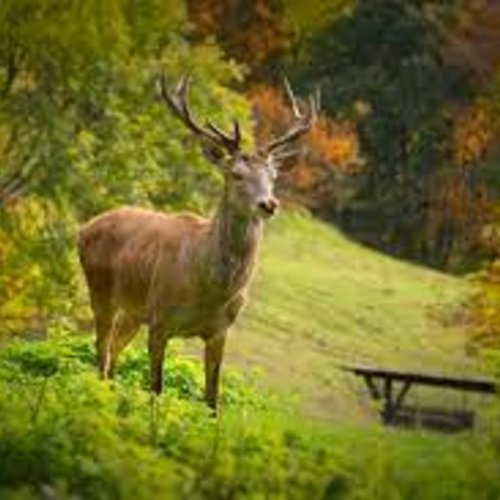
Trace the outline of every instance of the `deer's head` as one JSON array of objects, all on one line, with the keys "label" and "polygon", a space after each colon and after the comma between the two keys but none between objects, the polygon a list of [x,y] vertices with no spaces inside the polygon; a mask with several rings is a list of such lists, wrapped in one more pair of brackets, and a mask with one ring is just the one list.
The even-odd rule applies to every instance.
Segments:
[{"label": "deer's head", "polygon": [[225,132],[208,120],[203,127],[197,123],[191,113],[188,102],[188,92],[190,79],[187,75],[181,80],[174,92],[168,90],[164,75],[160,79],[161,95],[169,108],[202,142],[205,155],[210,161],[222,169],[224,175],[226,197],[232,208],[240,212],[266,218],[272,217],[279,207],[279,202],[274,195],[274,185],[277,178],[280,162],[291,154],[289,147],[295,140],[309,131],[315,119],[320,100],[310,97],[310,108],[306,114],[301,113],[290,86],[285,82],[295,119],[290,129],[281,136],[272,140],[263,147],[250,151],[243,151],[239,124],[235,119],[231,133]]}]

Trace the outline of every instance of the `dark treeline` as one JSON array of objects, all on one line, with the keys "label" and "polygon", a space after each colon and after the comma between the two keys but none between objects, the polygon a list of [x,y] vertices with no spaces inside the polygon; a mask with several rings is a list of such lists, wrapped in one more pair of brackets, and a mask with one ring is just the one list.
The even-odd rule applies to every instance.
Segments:
[{"label": "dark treeline", "polygon": [[[302,182],[304,175],[288,176],[287,191],[307,204],[319,215],[336,223],[352,236],[389,253],[441,268],[456,269],[473,267],[492,254],[491,241],[485,241],[484,228],[492,224],[495,203],[498,197],[495,150],[498,120],[498,67],[500,52],[500,2],[371,0],[367,1],[309,2],[307,8],[300,2],[245,1],[229,0],[219,2],[189,2],[191,16],[200,38],[213,33],[227,53],[248,66],[247,86],[279,86],[283,74],[288,74],[303,94],[320,85],[324,112],[338,124],[332,135],[339,135],[338,123],[356,131],[356,147],[361,147],[364,169],[354,169],[355,176],[345,174],[350,158],[341,157],[317,182]],[[305,165],[311,172],[315,169],[314,140],[311,154],[292,165],[298,172]]]}]

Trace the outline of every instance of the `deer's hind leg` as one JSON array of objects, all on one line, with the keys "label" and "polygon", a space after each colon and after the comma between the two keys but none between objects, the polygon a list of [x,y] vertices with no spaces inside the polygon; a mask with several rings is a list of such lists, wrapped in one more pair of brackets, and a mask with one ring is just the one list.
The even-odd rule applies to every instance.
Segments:
[{"label": "deer's hind leg", "polygon": [[92,299],[92,307],[94,314],[96,333],[96,337],[97,365],[99,373],[102,379],[108,378],[110,365],[110,350],[113,321],[115,312],[110,299],[103,297],[98,298],[94,296]]},{"label": "deer's hind leg", "polygon": [[97,358],[97,366],[99,374],[103,379],[107,378],[109,367],[109,351],[112,331],[113,321],[116,309],[113,304],[112,294],[113,290],[113,281],[110,267],[103,265],[96,265],[91,257],[92,249],[89,244],[85,245],[80,242],[80,258],[88,288],[91,307],[93,314],[96,333],[96,338],[95,342]]},{"label": "deer's hind leg", "polygon": [[117,359],[119,355],[128,344],[129,344],[136,334],[140,325],[140,319],[124,311],[122,311],[116,315],[113,327],[113,331],[110,348],[109,373],[110,378],[114,378],[116,367]]}]

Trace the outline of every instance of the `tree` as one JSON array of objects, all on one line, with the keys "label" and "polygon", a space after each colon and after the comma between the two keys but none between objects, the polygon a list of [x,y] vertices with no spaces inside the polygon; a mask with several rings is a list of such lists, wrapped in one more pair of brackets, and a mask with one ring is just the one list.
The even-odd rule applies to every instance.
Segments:
[{"label": "tree", "polygon": [[[226,126],[234,114],[245,122],[249,114],[245,100],[224,86],[240,75],[235,64],[225,62],[220,51],[214,44],[190,44],[186,18],[177,0],[94,1],[24,0],[7,0],[0,5],[0,252],[2,271],[0,282],[0,317],[27,317],[66,314],[69,306],[68,290],[80,290],[73,281],[79,275],[75,273],[74,237],[77,223],[109,207],[129,203],[154,206],[169,209],[181,207],[207,211],[212,195],[220,180],[216,172],[202,159],[197,146],[155,96],[155,79],[162,70],[172,83],[190,68],[196,83],[193,87],[193,106],[201,116],[207,115]],[[76,300],[72,306],[77,312],[79,305]]]},{"label": "tree", "polygon": [[[452,130],[452,107],[468,100],[470,93],[470,84],[464,71],[443,58],[440,34],[433,19],[429,18],[427,7],[434,2],[391,0],[359,1],[354,9],[310,38],[301,58],[295,65],[295,79],[304,87],[319,83],[323,90],[325,109],[332,115],[343,115],[356,120],[363,151],[368,155],[369,171],[351,214],[340,221],[346,229],[368,242],[398,255],[438,264],[443,260],[426,236],[431,188],[436,171],[451,163],[449,140]],[[439,15],[446,16],[452,8],[445,5]]]},{"label": "tree", "polygon": [[195,35],[200,39],[211,37],[216,39],[228,56],[245,65],[250,72],[250,79],[255,80],[266,79],[272,71],[272,63],[290,48],[290,34],[285,23],[284,14],[285,2],[272,0],[188,0],[187,4],[190,18],[195,26]]}]

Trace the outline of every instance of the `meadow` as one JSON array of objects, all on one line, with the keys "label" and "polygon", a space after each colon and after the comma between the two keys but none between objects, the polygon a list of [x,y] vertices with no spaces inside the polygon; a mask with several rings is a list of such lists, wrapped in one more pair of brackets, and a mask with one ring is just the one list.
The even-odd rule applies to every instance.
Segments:
[{"label": "meadow", "polygon": [[[104,500],[197,499],[496,500],[500,498],[500,405],[497,397],[466,396],[448,390],[411,388],[409,404],[477,412],[475,428],[453,434],[381,426],[378,407],[362,383],[340,367],[361,364],[437,374],[500,377],[500,265],[500,169],[500,1],[370,0],[0,0],[0,500]],[[114,384],[97,377],[92,315],[76,248],[78,228],[97,215],[124,205],[207,215],[219,206],[209,253],[188,250],[205,248],[201,239],[184,239],[171,261],[167,251],[155,263],[182,267],[183,276],[214,271],[193,293],[198,297],[225,297],[246,274],[243,264],[258,232],[252,218],[274,214],[279,202],[289,206],[268,222],[248,305],[230,332],[224,363],[220,409],[216,419],[204,404],[201,341],[169,342],[165,393],[154,398],[147,389],[149,373],[143,330],[122,356]],[[146,243],[141,223],[127,258],[95,259],[96,268],[134,269],[150,248],[163,249],[155,229]],[[210,299],[210,312],[201,306],[205,325],[221,323]],[[162,271],[158,290],[178,276]],[[192,296],[189,286],[176,283],[183,298]],[[136,280],[123,280],[130,293]],[[186,318],[182,307],[173,315]],[[118,241],[112,229],[108,241]]]},{"label": "meadow", "polygon": [[166,372],[168,390],[156,399],[147,392],[148,363],[142,336],[123,354],[116,383],[100,382],[95,374],[93,340],[89,332],[68,331],[65,327],[53,327],[47,340],[34,342],[19,339],[8,343],[0,352],[0,499],[56,498],[123,499],[176,498],[225,498],[492,499],[500,497],[500,454],[498,429],[492,417],[482,428],[454,435],[381,427],[359,386],[337,368],[340,363],[359,361],[457,373],[476,372],[480,367],[465,356],[465,338],[456,317],[468,290],[464,281],[393,260],[358,245],[301,212],[286,213],[269,227],[250,305],[231,337],[224,376],[221,414],[215,419],[202,402],[202,369],[194,351],[197,346],[176,343],[169,353]]},{"label": "meadow", "polygon": [[464,314],[470,288],[469,281],[389,257],[353,242],[332,227],[320,222],[303,212],[292,210],[271,222],[262,249],[261,260],[252,291],[249,306],[229,338],[227,362],[238,366],[259,367],[262,379],[276,389],[297,395],[308,415],[324,419],[358,419],[366,417],[367,402],[359,382],[338,369],[343,365],[355,363],[390,367],[399,369],[468,376],[482,371],[476,359],[467,356],[467,340],[464,330]]}]

